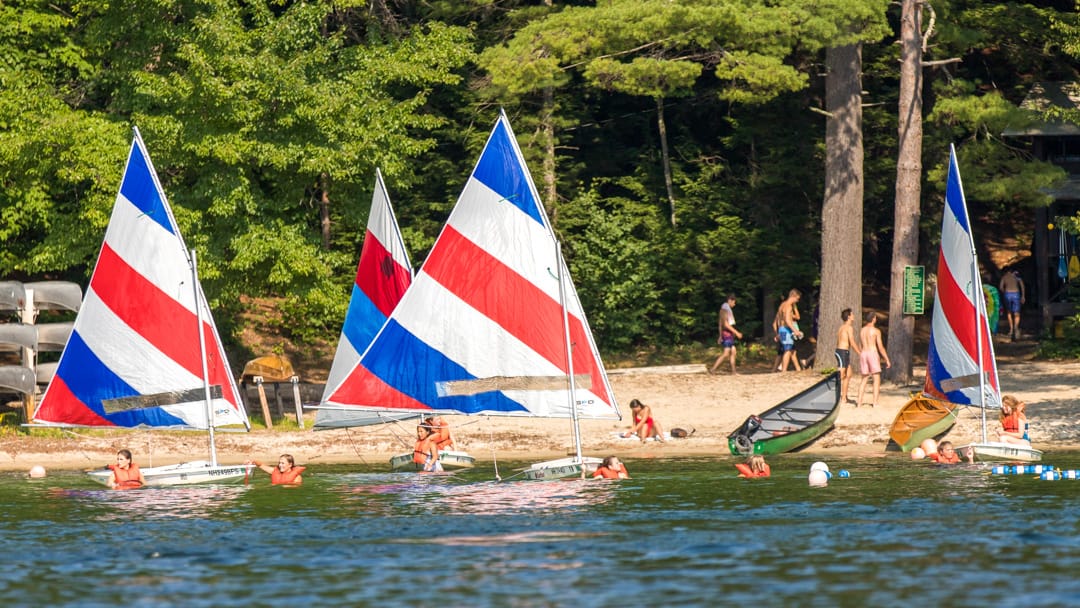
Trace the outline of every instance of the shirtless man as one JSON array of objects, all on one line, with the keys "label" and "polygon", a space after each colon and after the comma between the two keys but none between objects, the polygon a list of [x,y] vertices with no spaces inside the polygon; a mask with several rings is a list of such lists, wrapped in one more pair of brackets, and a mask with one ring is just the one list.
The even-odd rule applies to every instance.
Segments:
[{"label": "shirtless man", "polygon": [[849,403],[848,392],[852,372],[851,365],[851,353],[853,349],[857,357],[861,355],[861,350],[855,339],[853,328],[854,320],[851,309],[847,308],[841,312],[842,324],[838,330],[835,354],[840,368],[842,400]]},{"label": "shirtless man", "polygon": [[1020,313],[1021,307],[1025,302],[1025,290],[1024,283],[1017,271],[1011,270],[1004,273],[998,287],[1002,293],[1009,323],[1009,333],[1010,339],[1018,339],[1020,327]]},{"label": "shirtless man", "polygon": [[800,339],[804,336],[798,328],[796,306],[801,297],[801,292],[796,289],[792,289],[785,300],[780,305],[774,323],[779,343],[783,353],[779,367],[777,371],[787,371],[789,362],[794,361],[794,367],[796,371],[802,370],[795,352],[795,340]]},{"label": "shirtless man", "polygon": [[736,375],[736,339],[742,340],[743,336],[735,327],[735,319],[733,313],[733,308],[736,303],[736,298],[733,294],[728,296],[719,313],[719,342],[723,349],[721,354],[707,372],[711,374],[717,373],[722,362],[730,356],[731,373]]},{"label": "shirtless man", "polygon": [[886,369],[892,366],[883,343],[881,332],[876,326],[878,315],[874,311],[867,313],[865,326],[860,330],[859,340],[861,345],[860,361],[862,377],[856,407],[863,403],[863,397],[867,382],[872,376],[873,382],[873,400],[870,406],[877,407],[879,398],[881,369],[881,359],[884,359]]}]

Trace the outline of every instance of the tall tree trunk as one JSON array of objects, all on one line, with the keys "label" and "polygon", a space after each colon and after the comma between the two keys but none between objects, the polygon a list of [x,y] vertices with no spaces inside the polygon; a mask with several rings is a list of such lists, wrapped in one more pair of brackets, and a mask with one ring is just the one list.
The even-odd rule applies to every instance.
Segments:
[{"label": "tall tree trunk", "polygon": [[822,214],[821,245],[821,288],[817,305],[819,328],[816,347],[815,368],[820,369],[837,366],[834,354],[841,310],[850,307],[857,320],[861,315],[863,208],[863,149],[861,79],[861,43],[828,49],[826,57],[826,109],[829,114],[826,125],[825,187]]},{"label": "tall tree trunk", "polygon": [[673,227],[677,222],[675,205],[676,204],[673,187],[673,181],[668,146],[664,108],[664,101],[663,97],[656,97],[658,127],[660,139],[662,155],[662,160],[665,184],[670,207],[670,220]]},{"label": "tall tree trunk", "polygon": [[541,134],[544,153],[542,171],[542,179],[544,186],[544,203],[550,214],[554,224],[557,220],[556,179],[555,139],[553,119],[555,107],[553,87],[544,87],[543,92],[543,105],[541,113]]},{"label": "tall tree trunk", "polygon": [[918,0],[903,0],[901,20],[901,72],[899,102],[899,137],[891,276],[887,348],[892,365],[887,374],[896,384],[909,384],[912,379],[912,360],[914,325],[914,316],[903,316],[903,283],[905,266],[914,265],[918,262],[918,230],[920,213],[922,128],[922,73],[921,22],[923,3]]}]

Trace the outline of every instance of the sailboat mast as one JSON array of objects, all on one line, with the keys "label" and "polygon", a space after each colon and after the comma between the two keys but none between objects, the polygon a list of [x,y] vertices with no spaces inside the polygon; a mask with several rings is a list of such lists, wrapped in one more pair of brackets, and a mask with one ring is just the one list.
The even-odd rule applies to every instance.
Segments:
[{"label": "sailboat mast", "polygon": [[955,145],[950,144],[951,165],[957,169],[956,176],[959,188],[964,216],[967,226],[967,232],[971,266],[970,270],[971,274],[972,301],[974,305],[974,325],[976,333],[976,347],[977,369],[979,380],[979,404],[981,412],[981,420],[982,442],[987,443],[986,396],[986,379],[984,365],[982,337],[983,333],[982,328],[985,317],[985,298],[983,293],[970,215],[968,211],[956,159]]},{"label": "sailboat mast", "polygon": [[203,331],[202,302],[197,272],[197,265],[195,248],[191,248],[190,253],[192,276],[192,286],[195,297],[197,325],[199,340],[206,415],[209,438],[209,446],[211,466],[217,466],[217,461],[214,432],[214,425],[206,350],[205,335]]},{"label": "sailboat mast", "polygon": [[[570,336],[569,314],[567,308],[564,278],[565,262],[561,252],[561,244],[556,240],[555,244],[558,269],[557,273],[559,281],[559,296],[562,309],[564,336],[564,342],[566,350],[569,388],[570,409],[575,447],[576,463],[583,464],[583,460],[576,395],[576,386],[573,359],[573,347]],[[585,473],[583,465],[581,474],[584,479]]]}]

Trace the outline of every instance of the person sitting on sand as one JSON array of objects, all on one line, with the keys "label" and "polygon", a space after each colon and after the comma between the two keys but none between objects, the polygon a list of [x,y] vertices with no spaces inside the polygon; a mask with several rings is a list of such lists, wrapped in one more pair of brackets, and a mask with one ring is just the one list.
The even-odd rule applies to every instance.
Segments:
[{"label": "person sitting on sand", "polygon": [[593,478],[614,479],[630,479],[629,474],[624,464],[615,456],[607,456],[602,462],[601,466],[599,466],[593,474]]},{"label": "person sitting on sand", "polygon": [[279,458],[277,466],[272,467],[256,460],[250,461],[244,464],[253,464],[257,467],[270,475],[272,485],[289,485],[294,486],[301,485],[303,480],[301,474],[307,468],[302,466],[296,466],[295,461],[293,456],[289,454],[282,454]]},{"label": "person sitting on sand", "polygon": [[1012,395],[1003,395],[1002,400],[1000,418],[1002,429],[1000,437],[1001,442],[1017,445],[1030,446],[1030,442],[1024,438],[1024,426],[1026,422],[1026,417],[1023,412],[1025,404]]},{"label": "person sitting on sand", "polygon": [[108,487],[112,489],[136,489],[145,486],[145,479],[138,465],[132,462],[132,455],[129,449],[122,449],[117,452],[117,464],[107,466],[114,473],[108,480]]},{"label": "person sitting on sand", "polygon": [[[939,464],[958,464],[962,462],[960,455],[956,453],[955,449],[950,441],[942,441],[937,447],[937,452],[930,454],[928,457]],[[974,450],[972,446],[967,446],[964,452],[964,458],[967,463],[974,463]]]},{"label": "person sitting on sand", "polygon": [[653,419],[650,407],[644,404],[637,399],[632,399],[629,405],[632,412],[633,420],[633,424],[628,432],[621,435],[625,438],[632,437],[635,433],[643,443],[651,437],[655,437],[657,441],[664,443],[663,432],[658,422]]},{"label": "person sitting on sand", "polygon": [[762,455],[750,455],[744,463],[739,463],[734,466],[739,472],[739,477],[746,478],[761,478],[770,477],[772,471]]}]

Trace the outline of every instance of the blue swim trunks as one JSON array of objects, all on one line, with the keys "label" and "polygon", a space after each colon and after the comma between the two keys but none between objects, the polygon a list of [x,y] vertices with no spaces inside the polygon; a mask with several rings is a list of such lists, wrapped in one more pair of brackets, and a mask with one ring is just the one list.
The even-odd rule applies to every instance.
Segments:
[{"label": "blue swim trunks", "polygon": [[786,326],[781,326],[778,331],[779,341],[783,351],[785,352],[794,350],[794,335],[791,329]]},{"label": "blue swim trunks", "polygon": [[1021,308],[1021,292],[1017,292],[1007,291],[1004,293],[1005,305],[1006,310],[1011,313],[1019,313]]}]

